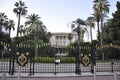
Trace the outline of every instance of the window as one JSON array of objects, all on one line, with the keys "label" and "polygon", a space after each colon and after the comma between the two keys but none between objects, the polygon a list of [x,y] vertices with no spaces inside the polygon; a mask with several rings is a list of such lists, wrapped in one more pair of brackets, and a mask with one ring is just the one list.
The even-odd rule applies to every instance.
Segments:
[{"label": "window", "polygon": [[62,36],[60,36],[60,40],[62,40]]},{"label": "window", "polygon": [[56,40],[58,40],[59,36],[56,36]]},{"label": "window", "polygon": [[63,36],[64,40],[66,40],[66,36]]}]

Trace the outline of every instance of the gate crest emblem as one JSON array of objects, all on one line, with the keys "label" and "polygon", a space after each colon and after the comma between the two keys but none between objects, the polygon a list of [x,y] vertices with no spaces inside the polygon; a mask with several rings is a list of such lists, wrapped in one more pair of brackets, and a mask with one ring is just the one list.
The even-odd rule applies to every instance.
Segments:
[{"label": "gate crest emblem", "polygon": [[29,54],[27,51],[26,54],[21,53],[21,55],[18,51],[17,53],[18,56],[17,61],[18,65],[23,66],[25,66],[26,65],[28,60],[27,57]]},{"label": "gate crest emblem", "polygon": [[83,66],[87,66],[85,67],[89,66],[90,62],[90,56],[92,55],[88,54],[81,54],[82,59],[81,59]]}]

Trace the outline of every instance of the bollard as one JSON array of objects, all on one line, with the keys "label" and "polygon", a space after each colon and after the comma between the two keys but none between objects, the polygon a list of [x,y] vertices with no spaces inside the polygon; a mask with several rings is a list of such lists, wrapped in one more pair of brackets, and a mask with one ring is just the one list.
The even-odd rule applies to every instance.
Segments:
[{"label": "bollard", "polygon": [[94,80],[96,80],[96,66],[94,66]]},{"label": "bollard", "polygon": [[21,80],[21,68],[22,67],[18,66],[18,80]]},{"label": "bollard", "polygon": [[114,80],[117,80],[117,73],[118,72],[114,71]]},{"label": "bollard", "polygon": [[6,73],[3,73],[2,78],[2,80],[6,80]]}]

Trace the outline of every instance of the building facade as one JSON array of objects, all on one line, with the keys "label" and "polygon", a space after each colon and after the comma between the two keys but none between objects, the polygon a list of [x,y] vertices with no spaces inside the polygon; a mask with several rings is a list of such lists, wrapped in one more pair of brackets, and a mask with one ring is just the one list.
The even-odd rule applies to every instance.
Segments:
[{"label": "building facade", "polygon": [[72,37],[71,40],[68,39],[69,33],[52,33],[52,37],[51,35],[50,41],[51,45],[55,47],[57,51],[57,55],[62,56],[66,56],[68,54],[65,50],[66,46],[67,46],[71,43],[76,41],[77,39],[78,41],[78,37],[76,33],[72,33]]},{"label": "building facade", "polygon": [[52,45],[57,45],[62,46],[66,46],[73,42],[75,42],[78,38],[77,34],[76,33],[72,33],[72,39],[70,41],[68,38],[69,33],[52,33],[52,35],[50,39],[51,46]]}]

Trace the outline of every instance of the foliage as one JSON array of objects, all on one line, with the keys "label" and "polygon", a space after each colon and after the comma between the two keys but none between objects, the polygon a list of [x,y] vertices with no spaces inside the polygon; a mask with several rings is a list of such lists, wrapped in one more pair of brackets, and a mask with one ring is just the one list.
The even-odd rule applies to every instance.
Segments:
[{"label": "foliage", "polygon": [[117,7],[117,11],[116,9],[115,14],[114,12],[112,16],[114,17],[108,21],[105,26],[104,31],[104,36],[105,34],[104,38],[104,42],[107,43],[111,43],[120,45],[120,2],[117,2],[116,7]]},{"label": "foliage", "polygon": [[[98,39],[101,45],[102,43],[103,45],[103,26],[104,18],[105,16],[103,15],[107,15],[105,14],[109,13],[109,6],[110,6],[108,1],[106,0],[94,0],[93,3],[94,3],[93,7],[94,11],[94,15],[96,19],[97,23],[98,31]],[[101,24],[101,33],[100,35],[99,22],[101,22],[100,26]]]},{"label": "foliage", "polygon": [[23,2],[20,0],[19,2],[15,2],[14,6],[16,7],[13,9],[13,11],[18,17],[18,21],[17,32],[17,36],[18,38],[20,24],[21,16],[28,14],[27,13],[27,5],[26,7],[25,2]]},{"label": "foliage", "polygon": [[11,41],[11,40],[8,34],[4,32],[0,31],[0,38],[1,36],[0,41],[2,42],[6,42],[10,43]]},{"label": "foliage", "polygon": [[15,26],[15,24],[13,20],[8,20],[6,26],[7,24],[6,29],[7,30],[9,30],[9,36],[10,38],[11,30],[11,29],[15,30],[14,24]]},{"label": "foliage", "polygon": [[68,36],[68,40],[70,40],[70,43],[73,37],[73,34],[71,33],[69,33]]},{"label": "foliage", "polygon": [[83,42],[83,37],[85,32],[87,32],[87,28],[83,26],[86,26],[86,22],[83,20],[79,18],[77,19],[76,20],[72,22],[71,27],[73,31],[77,33],[78,37],[78,45],[82,40]]},{"label": "foliage", "polygon": [[42,56],[45,57],[46,56],[51,57],[55,56],[53,55],[57,53],[56,52],[55,48],[54,48],[49,45],[45,45],[47,46],[40,47],[38,50],[38,56]]},{"label": "foliage", "polygon": [[[67,49],[66,49],[68,53],[68,56],[70,56],[74,57],[77,50],[77,42],[73,43],[70,43],[72,44],[68,45]],[[97,43],[97,41],[93,41],[93,44],[89,43],[91,42],[82,42],[80,43],[80,47],[83,47],[81,48],[86,47],[91,47],[92,44],[93,46],[94,47],[95,47]],[[85,51],[81,49],[82,53],[83,52]]]},{"label": "foliage", "polygon": [[95,18],[93,17],[88,17],[86,21],[87,25],[87,26],[91,29],[89,30],[91,38],[91,43],[93,39],[92,38],[92,27],[94,30],[95,26]]},{"label": "foliage", "polygon": [[7,19],[8,19],[7,15],[4,14],[6,13],[1,13],[0,11],[0,32],[4,26],[5,29]]},{"label": "foliage", "polygon": [[97,59],[102,59],[102,54],[104,51],[105,55],[104,53],[105,60],[110,59],[120,59],[120,54],[119,56],[120,50],[116,48],[106,48],[104,49],[99,50],[95,53],[98,53],[96,55]]}]

